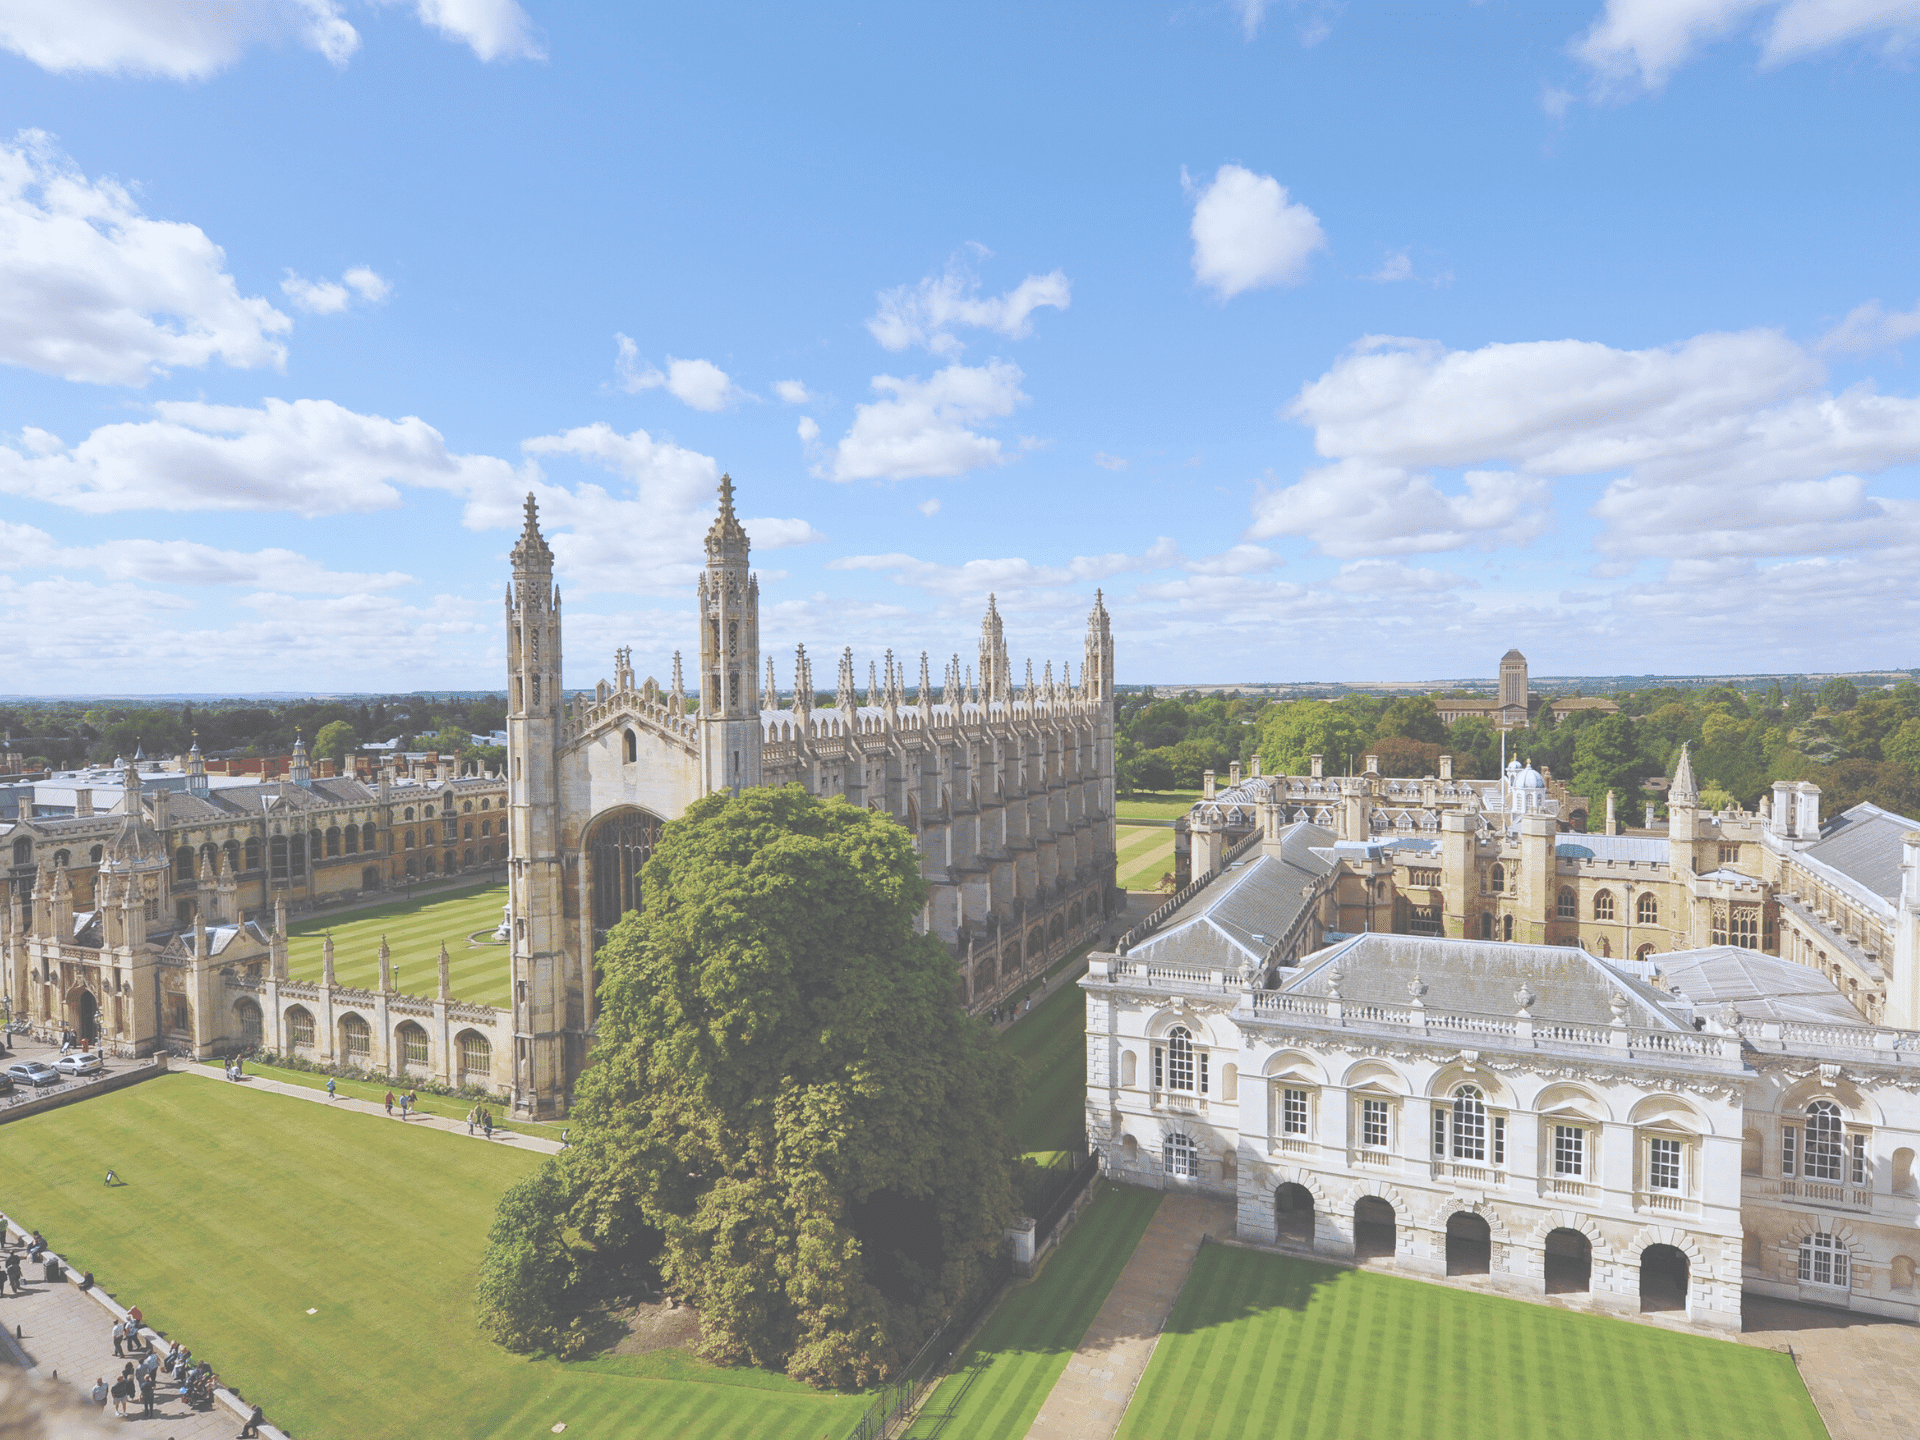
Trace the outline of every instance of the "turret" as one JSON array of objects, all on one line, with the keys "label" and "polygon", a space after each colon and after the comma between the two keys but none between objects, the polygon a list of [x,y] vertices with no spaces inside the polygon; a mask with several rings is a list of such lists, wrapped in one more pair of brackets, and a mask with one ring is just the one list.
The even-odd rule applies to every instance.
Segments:
[{"label": "turret", "polygon": [[1114,698],[1114,651],[1110,617],[1104,606],[1102,591],[1097,589],[1095,602],[1088,617],[1082,685],[1084,699],[1110,703]]},{"label": "turret", "polygon": [[[1670,842],[1689,845],[1699,837],[1699,789],[1691,763],[1689,746],[1684,742],[1668,790]],[[1674,874],[1679,875],[1688,873],[1693,869],[1690,848],[1685,856],[1685,864],[1681,864],[1679,854],[1674,857]]]},{"label": "turret", "polygon": [[996,597],[990,593],[988,606],[982,620],[980,645],[979,682],[980,701],[986,705],[1011,703],[1011,672],[1005,644],[1002,620],[998,613]]},{"label": "turret", "polygon": [[185,757],[186,788],[189,794],[202,799],[207,798],[209,788],[204,757],[198,744],[196,731],[190,750]]},{"label": "turret", "polygon": [[288,776],[291,783],[300,788],[311,789],[311,774],[307,750],[299,731],[296,731],[296,739],[293,745]]},{"label": "turret", "polygon": [[735,514],[732,480],[722,475],[719,511],[706,536],[706,565],[699,580],[701,680],[700,735],[704,790],[735,792],[760,785],[762,732],[759,717],[758,581],[749,568],[750,540]]}]

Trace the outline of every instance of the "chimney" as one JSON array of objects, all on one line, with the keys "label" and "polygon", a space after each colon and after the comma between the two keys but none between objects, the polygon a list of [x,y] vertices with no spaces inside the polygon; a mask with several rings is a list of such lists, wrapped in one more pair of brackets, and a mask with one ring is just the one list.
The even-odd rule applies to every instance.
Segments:
[{"label": "chimney", "polygon": [[86,787],[75,790],[75,811],[76,817],[90,817],[94,814],[93,801],[93,793],[91,787]]}]

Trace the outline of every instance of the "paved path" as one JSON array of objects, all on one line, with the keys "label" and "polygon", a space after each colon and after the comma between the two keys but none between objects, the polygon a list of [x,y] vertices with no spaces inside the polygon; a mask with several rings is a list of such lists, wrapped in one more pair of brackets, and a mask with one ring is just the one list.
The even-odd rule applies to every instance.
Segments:
[{"label": "paved path", "polygon": [[1833,1440],[1920,1440],[1920,1328],[1901,1322],[1749,1295],[1743,1301],[1744,1342],[1774,1349],[1793,1348],[1803,1378]]},{"label": "paved path", "polygon": [[[211,1066],[183,1062],[177,1072],[240,1085],[255,1090],[284,1095],[376,1117],[387,1123],[400,1123],[466,1135],[465,1120],[422,1114],[404,1122],[387,1116],[381,1103],[342,1097],[330,1099],[325,1091],[247,1074],[238,1082],[228,1082]],[[547,1154],[559,1153],[562,1146],[556,1141],[496,1128],[491,1141],[477,1131],[472,1137],[478,1143],[509,1144],[516,1148]]]},{"label": "paved path", "polygon": [[1167,1194],[1028,1432],[1029,1440],[1089,1440],[1113,1436],[1152,1354],[1161,1329],[1189,1273],[1205,1233],[1226,1234],[1232,1229],[1232,1211],[1226,1202],[1200,1196]]}]

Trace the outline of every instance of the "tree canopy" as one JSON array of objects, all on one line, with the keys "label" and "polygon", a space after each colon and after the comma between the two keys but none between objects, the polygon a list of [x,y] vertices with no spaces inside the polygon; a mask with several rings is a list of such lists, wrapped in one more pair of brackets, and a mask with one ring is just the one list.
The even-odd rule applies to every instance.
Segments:
[{"label": "tree canopy", "polygon": [[502,1199],[476,1296],[483,1326],[505,1345],[570,1353],[585,1340],[581,1311],[646,1265],[700,1313],[702,1354],[719,1362],[750,1362],[826,1385],[868,1385],[902,1362],[975,1281],[998,1247],[1012,1206],[1011,1149],[1001,1124],[1015,1097],[1013,1064],[987,1026],[966,1016],[958,1000],[954,961],[936,939],[913,932],[926,890],[908,834],[886,817],[789,787],[704,798],[668,827],[642,874],[645,910],[625,916],[600,951],[598,1039],[576,1092],[572,1145]]}]

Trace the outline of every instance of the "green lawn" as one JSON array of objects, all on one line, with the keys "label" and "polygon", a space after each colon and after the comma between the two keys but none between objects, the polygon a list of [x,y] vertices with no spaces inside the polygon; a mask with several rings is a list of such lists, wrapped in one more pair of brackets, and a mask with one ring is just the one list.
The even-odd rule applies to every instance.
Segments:
[{"label": "green lawn", "polygon": [[[38,1227],[75,1266],[93,1270],[111,1295],[141,1304],[150,1323],[212,1361],[225,1380],[265,1406],[270,1419],[305,1440],[547,1435],[564,1423],[567,1437],[762,1437],[766,1440],[838,1440],[864,1410],[865,1397],[817,1393],[785,1377],[704,1366],[683,1351],[564,1364],[512,1356],[482,1339],[472,1321],[471,1287],[497,1196],[536,1156],[181,1074],[0,1126],[0,1207],[19,1224]],[[127,1183],[109,1189],[98,1178],[107,1164]]]},{"label": "green lawn", "polygon": [[[274,1066],[248,1059],[245,1073],[266,1079],[324,1092],[329,1077],[324,1074]],[[476,1103],[464,1098],[420,1094],[413,1113],[463,1120]],[[339,1078],[335,1080],[337,1094],[345,1098],[381,1103],[389,1090],[398,1095],[403,1087],[397,1083],[366,1081]],[[529,1122],[502,1119],[503,1103],[496,1101],[490,1107],[494,1113],[494,1127],[559,1141],[566,1123]],[[223,1058],[201,1062],[210,1067],[225,1065]]]},{"label": "green lawn", "polygon": [[1117,857],[1118,882],[1123,888],[1133,890],[1153,890],[1158,888],[1162,875],[1174,869],[1175,831],[1166,827],[1128,826],[1123,822],[1118,828]]},{"label": "green lawn", "polygon": [[1022,1440],[1151,1220],[1161,1198],[1158,1192],[1098,1182],[1103,1188],[1032,1281],[1018,1284],[995,1310],[953,1370],[929,1398],[906,1435],[912,1440]]},{"label": "green lawn", "polygon": [[1046,1153],[1063,1149],[1084,1129],[1086,1050],[1084,996],[1077,983],[1064,984],[1009,1027],[1004,1036],[1007,1046],[1025,1065],[1026,1094],[1008,1124],[1019,1150],[1044,1160]]},{"label": "green lawn", "polygon": [[378,954],[382,935],[386,936],[397,975],[396,987],[407,993],[429,995],[438,993],[438,951],[443,941],[449,950],[452,991],[457,999],[505,1007],[510,1001],[509,947],[502,945],[469,945],[468,935],[483,928],[490,932],[499,924],[508,893],[505,885],[489,884],[441,892],[434,897],[399,901],[334,917],[316,917],[289,924],[289,972],[294,979],[317,981],[323,976],[322,939],[329,931],[334,937],[337,982],[350,987],[377,988]]},{"label": "green lawn", "polygon": [[1118,798],[1116,802],[1116,817],[1123,822],[1130,819],[1173,819],[1185,813],[1201,798],[1202,792],[1198,790],[1179,790],[1166,792],[1137,792],[1131,796]]},{"label": "green lawn", "polygon": [[1826,1440],[1826,1432],[1789,1356],[1756,1348],[1405,1279],[1217,1245],[1203,1247],[1119,1431],[1117,1440],[1220,1440],[1255,1435],[1299,1435],[1321,1440],[1789,1440]]}]

